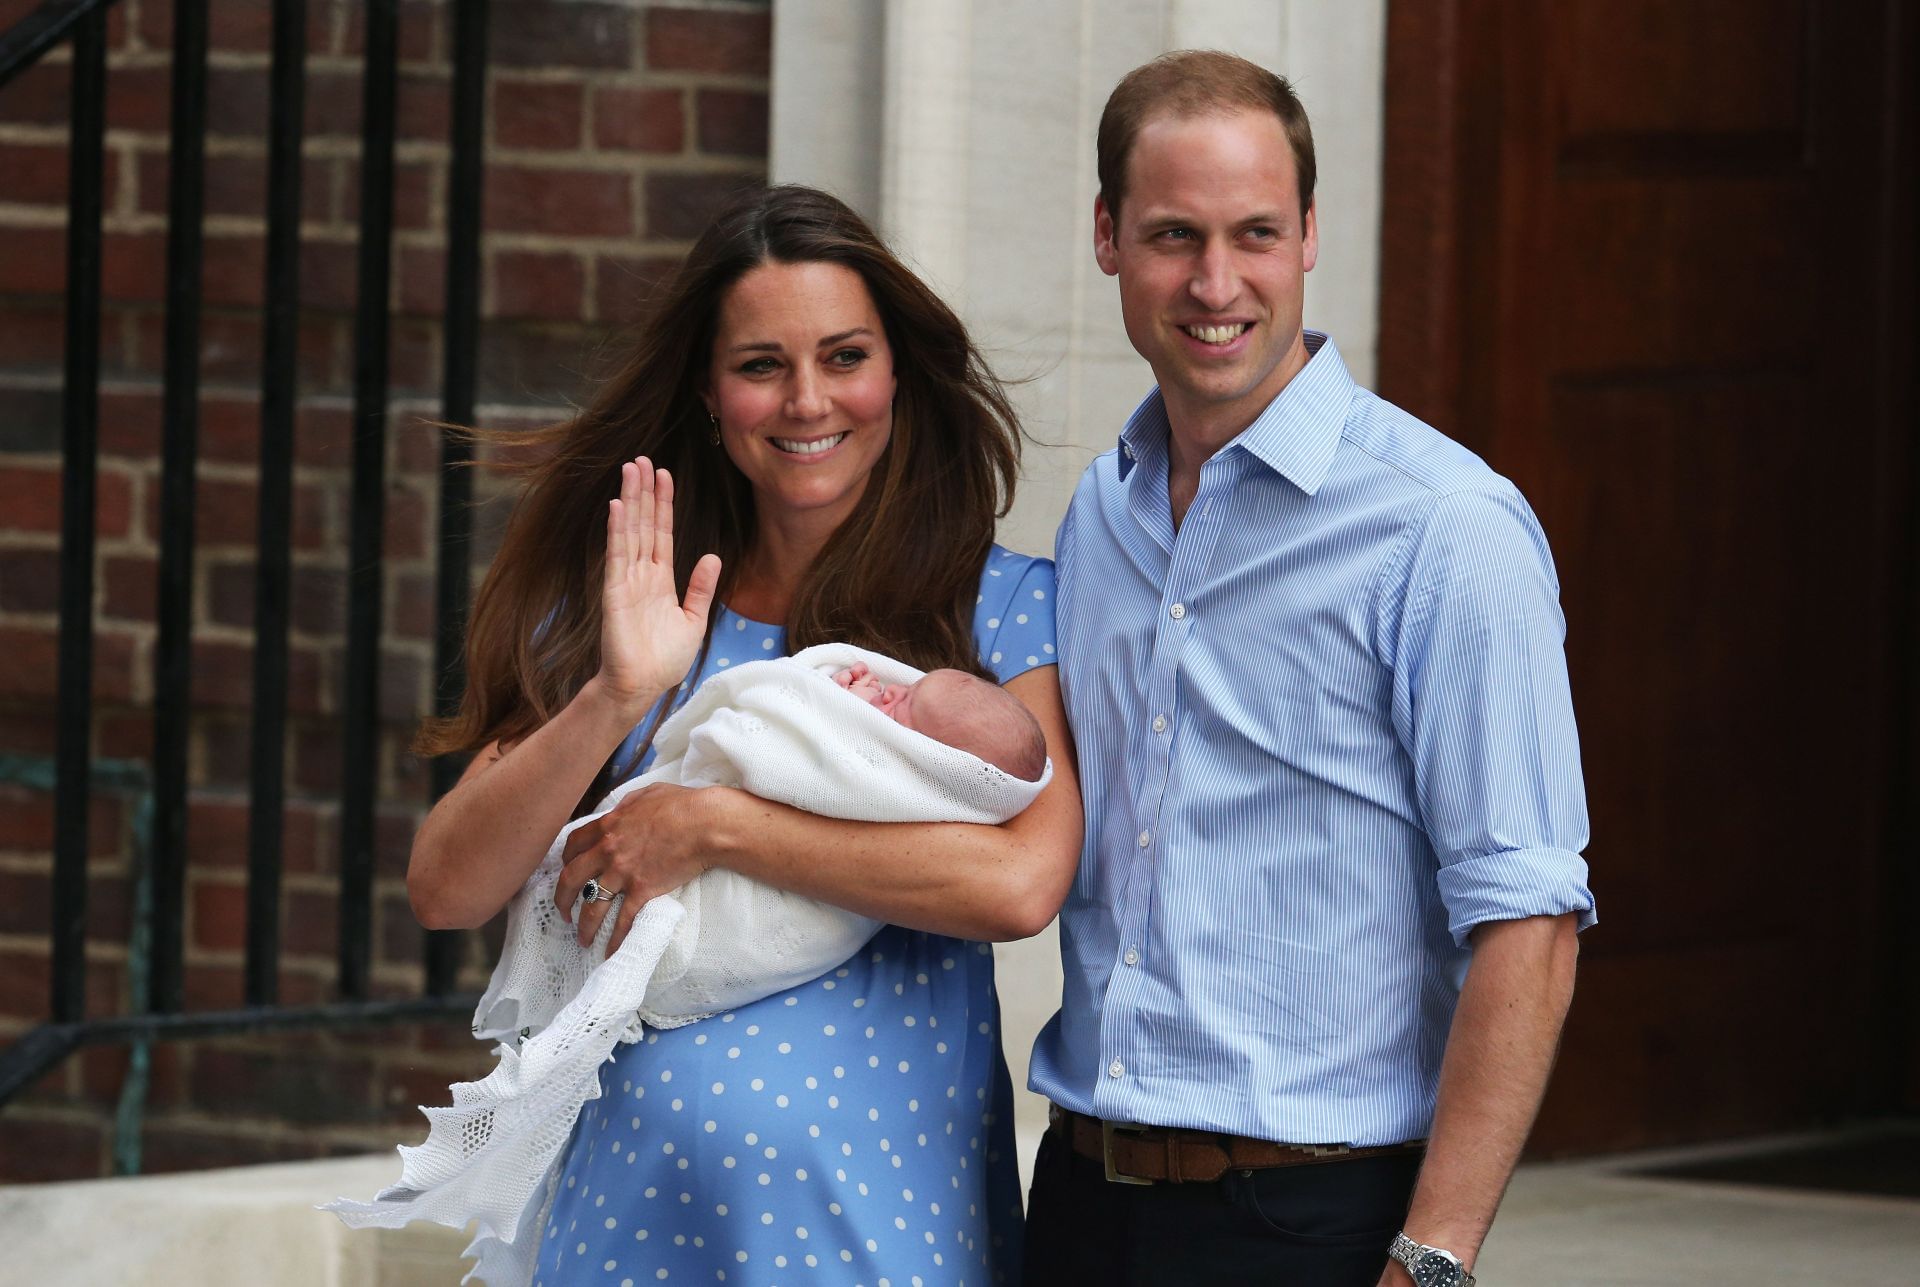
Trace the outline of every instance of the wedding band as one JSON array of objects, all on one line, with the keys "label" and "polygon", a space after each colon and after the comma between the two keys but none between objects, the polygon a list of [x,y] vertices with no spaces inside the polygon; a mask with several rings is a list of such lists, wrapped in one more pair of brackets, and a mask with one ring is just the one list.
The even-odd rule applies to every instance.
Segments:
[{"label": "wedding band", "polygon": [[615,893],[602,885],[595,878],[591,878],[583,885],[581,896],[584,901],[590,903],[601,901],[609,901],[615,897]]}]

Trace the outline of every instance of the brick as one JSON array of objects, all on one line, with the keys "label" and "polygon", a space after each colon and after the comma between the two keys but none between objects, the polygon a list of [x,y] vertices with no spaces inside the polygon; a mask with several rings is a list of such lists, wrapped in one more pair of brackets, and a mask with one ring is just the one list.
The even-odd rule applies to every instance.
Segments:
[{"label": "brick", "polygon": [[548,151],[572,151],[580,147],[586,91],[579,83],[528,81],[503,76],[495,78],[492,88],[493,144],[498,147],[538,149]]},{"label": "brick", "polygon": [[431,394],[438,395],[441,381],[441,366],[438,321],[428,322],[415,319],[396,318],[390,333],[389,360],[390,391],[394,397]]},{"label": "brick", "polygon": [[[259,1133],[260,1127],[180,1125],[149,1119],[142,1137],[142,1173],[160,1174],[300,1160],[310,1155],[310,1146],[299,1139]],[[217,1108],[217,1101],[206,1107]]]},{"label": "brick", "polygon": [[614,3],[572,3],[565,0],[524,0],[495,8],[489,34],[489,63],[503,67],[625,70],[633,64],[631,44],[631,6]]},{"label": "brick", "polygon": [[6,253],[0,256],[0,292],[17,294],[64,295],[66,272],[66,235],[63,228],[10,228],[5,231]]},{"label": "brick", "polygon": [[643,321],[652,315],[662,294],[682,262],[678,257],[623,257],[602,255],[595,259],[595,293],[597,318],[626,326]]},{"label": "brick", "polygon": [[379,718],[386,722],[412,724],[431,711],[432,697],[429,685],[430,667],[424,659],[417,655],[385,650],[380,659],[379,690]]},{"label": "brick", "polygon": [[[253,702],[253,650],[250,644],[195,638],[191,646],[191,679],[192,701],[196,708],[211,709],[250,710]],[[287,661],[287,710],[301,714],[314,714],[323,711],[320,652],[312,648],[290,646]]]},{"label": "brick", "polygon": [[247,719],[227,716],[220,712],[202,713],[195,721],[193,736],[197,751],[194,758],[200,772],[193,780],[195,786],[245,791],[251,785],[252,743],[250,723]]},{"label": "brick", "polygon": [[58,550],[38,549],[0,549],[0,612],[37,613],[55,613],[59,610],[60,588],[60,556]]},{"label": "brick", "polygon": [[[246,3],[212,4],[208,12],[209,48],[216,51],[263,52],[272,48],[272,6],[263,0],[250,0]],[[138,29],[142,42],[150,48],[171,50],[174,39],[174,7],[171,0],[141,0]]]},{"label": "brick", "polygon": [[578,400],[587,382],[579,373],[596,341],[582,329],[536,329],[525,326],[495,325],[482,328],[479,362],[481,401],[523,404],[533,401],[553,402],[555,417],[566,413],[560,404]]},{"label": "brick", "polygon": [[[203,202],[208,215],[268,217],[269,160],[265,152],[248,154],[223,152],[206,156],[203,173]],[[136,208],[147,213],[166,213],[168,206],[170,167],[167,152],[144,150],[131,154],[135,180]],[[304,219],[324,221],[330,208],[332,163],[328,158],[309,158],[304,162],[301,179],[301,207]]]},{"label": "brick", "polygon": [[13,388],[0,391],[0,453],[50,454],[61,450],[62,395],[57,388]]},{"label": "brick", "polygon": [[596,147],[650,153],[677,153],[685,146],[685,119],[684,94],[678,89],[643,89],[607,86],[596,91],[594,98],[594,134]]},{"label": "brick", "polygon": [[[60,480],[57,468],[0,465],[0,514],[6,515],[9,530],[58,533],[60,524]],[[103,537],[120,537],[129,533],[131,514],[131,482],[122,472],[104,468],[96,475],[96,533]]]},{"label": "brick", "polygon": [[[225,391],[258,393],[264,342],[259,312],[212,308],[201,315],[200,370],[203,387],[217,396]],[[343,383],[336,364],[340,320],[310,313],[300,321],[296,350],[297,384],[305,392],[329,392]],[[136,318],[136,357],[131,375],[159,376],[164,359],[164,317],[158,309],[141,312]]]},{"label": "brick", "polygon": [[760,176],[737,173],[666,173],[649,175],[645,182],[645,232],[649,238],[691,240],[697,237],[733,195],[744,189],[761,186]]},{"label": "brick", "polygon": [[161,437],[162,395],[158,386],[135,389],[102,389],[99,403],[99,446],[103,454],[143,461],[158,459]]},{"label": "brick", "polygon": [[[208,69],[208,130],[211,135],[264,140],[271,113],[271,87],[269,70],[264,64],[247,67],[214,66]],[[309,75],[308,84],[312,85],[314,77]]]},{"label": "brick", "polygon": [[135,712],[106,712],[96,716],[95,746],[97,754],[107,758],[126,760],[146,760],[151,758],[152,736],[152,719],[149,713],[143,710]]},{"label": "brick", "polygon": [[[62,369],[65,353],[65,311],[62,299],[0,299],[0,368],[50,375]],[[103,345],[114,337],[116,323],[112,317],[103,317]],[[8,273],[15,265],[0,263],[0,276]],[[17,230],[9,230],[5,235],[10,244]],[[0,388],[0,402],[8,397],[8,392]]]},{"label": "brick", "polygon": [[[249,806],[245,795],[196,792],[189,798],[188,815],[189,848],[195,869],[243,871],[248,864]],[[281,851],[284,872],[294,874],[325,873],[333,870],[330,823],[327,815],[311,803],[286,799],[282,808]]]},{"label": "brick", "polygon": [[405,415],[396,415],[390,427],[390,467],[396,474],[437,478],[441,459],[441,430],[426,416],[438,413],[435,407],[427,412]]},{"label": "brick", "polygon": [[645,34],[647,65],[657,70],[711,72],[766,77],[770,61],[770,15],[765,12],[735,12],[655,6],[645,13]]},{"label": "brick", "polygon": [[626,237],[633,233],[633,214],[630,182],[627,175],[498,165],[486,177],[484,225],[491,232],[535,232],[557,235]]},{"label": "brick", "polygon": [[696,95],[696,110],[698,146],[703,153],[764,157],[768,147],[768,95],[760,92],[702,88]]},{"label": "brick", "polygon": [[[9,784],[0,786],[0,851],[30,854],[50,854],[54,841],[54,793]],[[119,853],[125,827],[125,809],[120,799],[94,793],[88,802],[88,855],[93,858],[112,857]],[[10,922],[14,924],[33,923],[35,932],[45,933],[47,900],[29,900],[24,912],[27,920]],[[0,906],[0,921],[9,913]],[[1,906],[10,901],[0,897]]]},{"label": "brick", "polygon": [[51,64],[42,61],[24,70],[0,90],[0,123],[44,125],[62,124],[67,121],[70,102],[70,64]]},{"label": "brick", "polygon": [[[170,68],[163,67],[114,67],[106,78],[106,123],[110,131],[126,131],[164,135],[168,131],[170,114]],[[63,104],[59,120],[66,120],[66,110]],[[210,109],[217,98],[210,97]]]},{"label": "brick", "polygon": [[101,613],[103,617],[130,622],[151,622],[155,620],[157,597],[157,562],[150,556],[107,556],[101,564]]},{"label": "brick", "polygon": [[8,1114],[7,1135],[8,1147],[0,1157],[0,1180],[11,1183],[35,1183],[91,1179],[103,1174],[107,1158],[107,1132],[103,1118],[45,1117],[23,1110]]},{"label": "brick", "polygon": [[290,781],[301,791],[329,797],[338,793],[340,784],[342,752],[339,728],[330,725],[317,727],[299,726],[292,733],[293,754],[290,759]]},{"label": "brick", "polygon": [[492,301],[486,315],[578,322],[584,318],[585,272],[577,255],[501,250],[490,257],[493,280]]},{"label": "brick", "polygon": [[212,950],[239,950],[244,948],[246,935],[246,890],[244,885],[217,881],[201,876],[192,881],[189,900],[190,932],[189,942],[196,948]]},{"label": "brick", "polygon": [[358,294],[358,246],[351,242],[329,241],[307,238],[302,241],[299,256],[299,283],[300,301],[302,307],[350,313],[355,307]]},{"label": "brick", "polygon": [[434,577],[426,574],[403,572],[391,577],[385,622],[388,633],[393,637],[417,640],[433,640],[436,636],[436,586]]},{"label": "brick", "polygon": [[[450,76],[440,72],[415,69],[401,71],[396,82],[395,115],[395,137],[407,141],[443,142],[448,138],[450,115]],[[364,90],[358,73],[328,72],[308,75],[305,125],[308,136],[360,138]]]},{"label": "brick", "polygon": [[350,408],[338,405],[317,405],[308,402],[296,408],[295,460],[298,464],[321,467],[346,468],[350,462],[352,418]]},{"label": "brick", "polygon": [[[108,232],[102,238],[102,290],[107,297],[120,301],[159,302],[164,298],[166,263],[166,234],[162,232]],[[208,307],[225,305],[257,307],[262,299],[264,268],[264,241],[257,235],[208,236],[203,243],[202,303]]]},{"label": "brick", "polygon": [[418,491],[406,486],[389,486],[385,499],[383,554],[387,560],[422,559],[432,547],[436,534],[429,530],[431,507],[426,497]]},{"label": "brick", "polygon": [[291,890],[285,894],[283,902],[282,939],[283,951],[293,954],[332,958],[338,949],[338,895],[331,891],[325,893]]},{"label": "brick", "polygon": [[402,313],[413,315],[439,316],[443,313],[446,289],[445,251],[434,247],[404,246],[399,248],[394,265],[395,287],[398,307]]},{"label": "brick", "polygon": [[[57,637],[52,629],[36,630],[20,627],[0,627],[0,655],[8,658],[8,664],[0,669],[0,698],[46,698],[57,692]],[[138,650],[129,636],[97,630],[93,642],[93,694],[97,700],[124,701],[131,699]]]},{"label": "brick", "polygon": [[[50,205],[64,210],[68,201],[68,150],[65,142],[57,144],[0,143],[0,174],[7,175],[4,199],[9,203]],[[103,208],[113,210],[117,197],[119,167],[109,158],[103,165]]]},{"label": "brick", "polygon": [[[436,58],[438,34],[445,24],[451,5],[427,0],[408,0],[400,5],[398,43],[399,56],[403,62],[424,62]],[[365,4],[351,3],[343,6],[345,10],[345,18],[337,47],[339,52],[357,56],[365,52]]]},{"label": "brick", "polygon": [[[403,230],[427,229],[437,226],[439,219],[438,207],[433,199],[432,185],[437,166],[425,163],[396,163],[393,185],[393,220],[395,228]],[[355,230],[357,245],[357,228],[360,215],[359,202],[360,169],[357,162],[344,162],[341,183],[341,220]]]},{"label": "brick", "polygon": [[[258,491],[256,482],[202,477],[197,480],[194,513],[196,546],[200,548],[224,546],[252,547],[257,531]],[[325,545],[328,501],[322,489],[312,484],[294,484],[291,538],[295,549],[313,550]],[[160,538],[159,480],[157,476],[146,479],[148,496],[146,532],[149,539],[157,544]]]}]

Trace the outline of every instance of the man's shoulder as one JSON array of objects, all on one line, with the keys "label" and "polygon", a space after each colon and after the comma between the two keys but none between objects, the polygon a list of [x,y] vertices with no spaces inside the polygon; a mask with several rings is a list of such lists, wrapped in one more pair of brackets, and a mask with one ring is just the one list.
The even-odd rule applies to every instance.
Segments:
[{"label": "man's shoulder", "polygon": [[1357,389],[1343,431],[1343,443],[1358,453],[1365,466],[1392,472],[1401,483],[1435,500],[1462,492],[1517,497],[1517,488],[1476,453],[1413,414],[1367,390]]}]

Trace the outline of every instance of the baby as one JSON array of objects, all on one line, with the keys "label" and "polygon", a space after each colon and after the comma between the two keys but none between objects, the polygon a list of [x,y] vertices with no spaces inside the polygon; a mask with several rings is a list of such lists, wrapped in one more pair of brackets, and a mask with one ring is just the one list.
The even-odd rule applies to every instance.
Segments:
[{"label": "baby", "polygon": [[933,670],[912,684],[884,684],[871,674],[867,664],[858,662],[833,674],[833,682],[869,703],[900,725],[975,756],[1025,782],[1036,782],[1043,776],[1047,760],[1045,737],[1036,719],[1024,704],[1000,687],[954,668]]}]

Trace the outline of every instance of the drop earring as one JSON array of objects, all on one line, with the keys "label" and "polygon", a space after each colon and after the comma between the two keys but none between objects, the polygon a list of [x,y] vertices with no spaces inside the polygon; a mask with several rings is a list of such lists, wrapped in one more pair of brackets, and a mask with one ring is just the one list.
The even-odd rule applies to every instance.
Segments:
[{"label": "drop earring", "polygon": [[712,445],[718,446],[721,442],[721,434],[717,416],[709,411],[709,419],[711,431],[710,438]]}]

